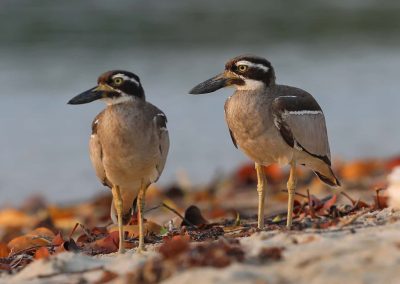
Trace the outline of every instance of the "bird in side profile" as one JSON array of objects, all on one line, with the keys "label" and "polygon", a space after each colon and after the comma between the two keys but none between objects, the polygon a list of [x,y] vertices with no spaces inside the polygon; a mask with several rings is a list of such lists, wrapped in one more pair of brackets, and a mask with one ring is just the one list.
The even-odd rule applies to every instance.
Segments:
[{"label": "bird in side profile", "polygon": [[262,167],[275,163],[282,165],[291,164],[290,175],[287,185],[288,193],[288,204],[287,227],[291,228],[296,180],[296,165],[300,164],[311,168],[322,181],[331,186],[340,186],[339,180],[335,176],[331,168],[331,162],[329,145],[324,115],[317,101],[306,91],[294,87],[276,84],[274,69],[269,61],[261,57],[250,55],[241,55],[230,60],[226,63],[224,72],[198,85],[191,90],[189,94],[201,94],[213,92],[223,87],[232,86],[236,89],[235,93],[225,101],[225,117],[233,143],[236,147],[240,147],[243,152],[254,161],[258,179],[257,191],[259,196],[258,209],[258,228],[262,229],[264,225],[264,204],[266,185],[266,179]]},{"label": "bird in side profile", "polygon": [[143,216],[145,192],[149,185],[157,181],[163,171],[169,148],[169,137],[166,125],[167,119],[164,113],[155,106],[146,101],[143,88],[138,76],[128,71],[115,70],[104,73],[98,79],[98,85],[78,95],[69,101],[68,104],[83,104],[101,99],[107,104],[106,108],[96,116],[92,124],[92,134],[90,138],[90,157],[97,176],[103,184],[111,188],[113,197],[113,201],[111,205],[111,217],[114,223],[118,223],[119,235],[119,253],[124,253],[124,236],[123,225],[128,223],[131,219],[133,202],[136,196],[139,218],[139,242],[138,251],[144,250],[144,237]]}]

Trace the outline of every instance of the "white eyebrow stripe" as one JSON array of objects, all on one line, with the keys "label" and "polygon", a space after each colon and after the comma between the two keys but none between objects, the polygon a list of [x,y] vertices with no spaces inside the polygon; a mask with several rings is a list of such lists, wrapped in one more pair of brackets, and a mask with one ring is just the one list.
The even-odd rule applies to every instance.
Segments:
[{"label": "white eyebrow stripe", "polygon": [[246,60],[243,60],[236,62],[235,66],[242,65],[246,65],[250,67],[253,67],[261,69],[265,71],[266,72],[270,71],[269,70],[269,68],[261,64],[257,64],[250,62]]},{"label": "white eyebrow stripe", "polygon": [[133,78],[129,77],[124,74],[120,73],[116,74],[112,76],[113,79],[119,77],[126,81],[130,81],[134,83],[138,86],[140,86],[140,83],[136,80]]}]

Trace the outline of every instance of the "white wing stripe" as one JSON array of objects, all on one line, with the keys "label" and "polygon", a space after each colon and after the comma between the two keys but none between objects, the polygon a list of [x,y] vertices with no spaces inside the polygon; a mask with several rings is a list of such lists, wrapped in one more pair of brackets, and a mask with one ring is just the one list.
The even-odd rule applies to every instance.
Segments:
[{"label": "white wing stripe", "polygon": [[287,114],[294,115],[312,115],[323,114],[323,112],[318,110],[301,110],[297,111],[285,111],[284,114],[287,115]]}]

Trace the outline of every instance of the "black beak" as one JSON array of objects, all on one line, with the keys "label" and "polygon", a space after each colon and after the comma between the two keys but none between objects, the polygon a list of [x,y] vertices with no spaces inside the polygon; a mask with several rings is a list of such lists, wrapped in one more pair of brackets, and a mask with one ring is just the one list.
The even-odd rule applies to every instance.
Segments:
[{"label": "black beak", "polygon": [[222,73],[218,75],[199,84],[190,90],[189,93],[194,95],[201,94],[210,93],[220,89],[227,86],[231,85],[231,79],[226,77],[224,73]]},{"label": "black beak", "polygon": [[69,101],[68,100],[68,104],[74,105],[83,104],[89,103],[99,99],[104,98],[115,92],[112,88],[106,85],[101,84],[84,92],[76,96]]}]

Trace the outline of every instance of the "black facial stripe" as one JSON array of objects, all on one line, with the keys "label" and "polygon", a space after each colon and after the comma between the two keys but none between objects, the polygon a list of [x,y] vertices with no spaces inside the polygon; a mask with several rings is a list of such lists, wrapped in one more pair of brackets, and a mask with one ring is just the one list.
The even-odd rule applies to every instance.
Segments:
[{"label": "black facial stripe", "polygon": [[[243,78],[255,80],[264,82],[268,86],[275,83],[275,75],[274,70],[270,62],[264,58],[256,56],[248,55],[239,56],[231,60],[225,65],[225,69],[235,73],[236,74],[243,77]],[[248,66],[247,70],[243,72],[240,71],[237,64],[237,63],[241,61],[246,61],[251,64],[243,64]],[[255,65],[261,65],[259,67]],[[263,65],[266,68],[262,68]]]},{"label": "black facial stripe", "polygon": [[[115,92],[109,93],[107,97],[113,98],[120,97],[122,93],[132,96],[138,97],[144,99],[145,97],[144,91],[140,81],[140,78],[134,73],[122,70],[114,70],[105,73],[99,77],[98,82],[99,84],[103,83],[108,85],[117,91]],[[116,84],[114,80],[119,73],[122,80],[122,83]]]},{"label": "black facial stripe", "polygon": [[126,94],[135,94],[139,92],[140,92],[141,86],[137,86],[137,84],[131,81],[128,80],[124,80],[122,84],[118,86],[114,86],[114,88],[119,90]]}]

